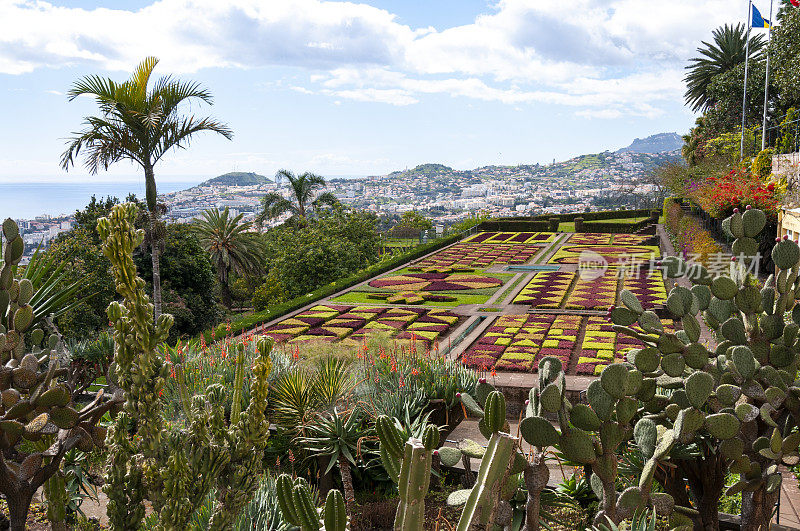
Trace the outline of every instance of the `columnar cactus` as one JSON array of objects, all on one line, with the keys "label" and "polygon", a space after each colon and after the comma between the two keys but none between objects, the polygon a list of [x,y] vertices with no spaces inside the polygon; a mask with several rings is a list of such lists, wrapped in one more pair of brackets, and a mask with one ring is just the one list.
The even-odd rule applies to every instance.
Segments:
[{"label": "columnar cactus", "polygon": [[[88,452],[96,445],[102,445],[106,431],[96,425],[105,413],[122,402],[121,393],[108,397],[101,390],[89,405],[81,408],[72,403],[72,390],[64,380],[68,370],[58,366],[59,336],[55,333],[46,338],[41,328],[30,329],[33,322],[33,313],[30,302],[35,295],[33,286],[28,279],[16,280],[14,273],[24,252],[24,245],[17,226],[10,218],[1,225],[4,239],[2,266],[0,270],[0,360],[3,364],[0,369],[0,491],[8,500],[12,530],[23,530],[32,495],[57,473],[64,455],[74,447]],[[36,442],[46,449],[29,453],[23,445],[24,441]],[[52,489],[63,488],[63,484],[53,480],[47,487],[55,499],[60,495]]]},{"label": "columnar cactus", "polygon": [[[733,251],[737,256],[731,264],[730,274],[713,278],[701,264],[688,265],[678,258],[671,257],[662,261],[666,274],[671,277],[689,276],[694,285],[690,288],[675,286],[667,298],[667,308],[684,325],[678,333],[666,333],[656,313],[645,311],[632,293],[623,290],[621,295],[624,306],[613,310],[611,316],[617,330],[640,339],[646,346],[628,354],[628,363],[647,379],[656,378],[660,387],[673,390],[670,396],[654,394],[642,398],[651,422],[636,426],[635,433],[648,449],[652,448],[653,430],[663,434],[661,438],[681,443],[701,441],[720,462],[716,473],[723,475],[729,469],[742,477],[728,492],[743,492],[742,529],[766,528],[781,485],[778,464],[796,464],[800,459],[798,452],[800,437],[794,430],[800,419],[800,382],[797,378],[800,322],[800,306],[796,305],[800,290],[800,247],[789,239],[778,240],[771,254],[777,271],[761,289],[748,269],[754,264],[758,244],[755,238],[765,226],[766,218],[762,211],[748,208],[744,213],[737,211],[723,222],[723,227],[734,238]],[[711,353],[701,342],[700,315],[717,339],[717,348]],[[661,442],[653,453],[646,471],[652,477],[653,461],[667,456]]]},{"label": "columnar cactus", "polygon": [[264,337],[257,342],[249,405],[241,412],[244,360],[243,350],[238,352],[232,419],[226,420],[223,406],[227,390],[219,384],[210,385],[203,395],[189,397],[180,378],[182,405],[187,417],[183,428],[166,428],[158,396],[167,376],[168,366],[155,347],[168,336],[173,317],[164,314],[154,323],[152,306],[146,293],[144,281],[137,276],[131,253],[143,241],[143,233],[134,229],[136,206],[130,203],[114,207],[109,218],[98,220],[98,230],[103,241],[103,253],[111,260],[118,293],[123,297],[122,303],[112,302],[106,310],[114,330],[116,374],[120,389],[125,393],[124,410],[117,417],[108,435],[109,453],[104,490],[109,496],[108,515],[114,529],[138,529],[144,516],[144,501],[149,500],[159,517],[159,529],[182,529],[212,489],[216,492],[217,501],[210,523],[210,529],[227,529],[257,487],[258,475],[263,468],[263,451],[266,446],[269,424],[265,416],[272,341]]},{"label": "columnar cactus", "polygon": [[436,426],[429,425],[424,428],[422,440],[412,437],[403,444],[400,430],[393,419],[381,415],[376,421],[376,429],[380,442],[379,448],[382,462],[390,477],[398,486],[400,501],[395,519],[394,529],[400,531],[412,531],[423,529],[425,508],[424,499],[428,491],[430,481],[432,456],[439,444],[439,433]]},{"label": "columnar cactus", "polygon": [[339,490],[334,489],[329,491],[323,508],[319,511],[315,506],[308,482],[301,478],[293,479],[286,473],[278,477],[276,484],[277,497],[280,510],[284,517],[290,524],[300,527],[302,531],[345,531],[347,526],[347,518],[344,498]]}]

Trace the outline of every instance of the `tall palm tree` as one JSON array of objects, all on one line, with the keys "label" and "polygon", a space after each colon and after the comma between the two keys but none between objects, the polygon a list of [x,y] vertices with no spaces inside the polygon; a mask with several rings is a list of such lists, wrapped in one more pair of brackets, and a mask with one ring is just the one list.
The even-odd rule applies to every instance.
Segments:
[{"label": "tall palm tree", "polygon": [[[747,34],[745,26],[741,23],[734,26],[727,24],[713,31],[713,43],[702,41],[703,47],[696,48],[700,56],[690,59],[690,64],[685,68],[689,71],[684,80],[688,86],[685,95],[686,104],[691,106],[693,111],[704,111],[713,105],[708,95],[708,88],[713,78],[718,75],[729,71],[745,61],[746,54]],[[762,34],[750,37],[749,53],[751,61],[758,61],[762,59],[765,45]]]},{"label": "tall palm tree", "polygon": [[326,185],[324,178],[315,174],[306,172],[298,176],[290,171],[283,169],[276,172],[276,178],[284,178],[289,181],[292,193],[292,200],[286,198],[275,192],[265,195],[262,199],[262,211],[256,219],[259,226],[266,220],[273,219],[287,213],[302,220],[306,220],[309,207],[316,209],[326,206],[333,206],[339,202],[331,192],[324,192],[315,196],[317,192],[324,189]]},{"label": "tall palm tree", "polygon": [[107,170],[112,163],[124,160],[131,161],[142,168],[145,178],[146,200],[149,216],[150,234],[154,241],[152,247],[154,313],[156,318],[161,314],[161,288],[157,195],[154,166],[172,148],[187,148],[196,132],[211,131],[231,140],[233,133],[227,126],[208,117],[200,118],[182,113],[183,104],[197,99],[212,105],[212,94],[195,82],[183,82],[168,76],[161,77],[150,87],[151,76],[158,62],[156,57],[148,57],[139,64],[129,79],[121,83],[96,75],[86,76],[75,83],[68,93],[69,101],[83,95],[93,96],[100,110],[100,115],[84,117],[85,130],[73,133],[61,160],[62,169],[68,170],[82,151],[86,151],[84,165],[94,175],[101,169]]},{"label": "tall palm tree", "polygon": [[230,309],[232,304],[229,282],[229,276],[232,271],[238,274],[260,273],[263,269],[263,247],[260,236],[256,233],[250,231],[254,225],[250,222],[241,222],[243,213],[231,218],[228,207],[223,210],[213,209],[204,211],[203,217],[193,223],[193,229],[202,247],[208,252],[215,267],[221,287],[223,303]]}]

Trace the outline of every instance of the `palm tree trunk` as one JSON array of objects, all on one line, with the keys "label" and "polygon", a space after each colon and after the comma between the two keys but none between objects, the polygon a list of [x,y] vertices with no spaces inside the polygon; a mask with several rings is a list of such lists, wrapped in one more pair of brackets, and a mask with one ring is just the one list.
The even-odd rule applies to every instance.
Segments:
[{"label": "palm tree trunk", "polygon": [[353,516],[353,506],[355,503],[354,489],[351,475],[350,464],[344,456],[340,456],[338,460],[343,487],[348,518],[352,520]]},{"label": "palm tree trunk", "polygon": [[149,214],[149,218],[151,238],[151,249],[153,281],[153,291],[154,319],[157,320],[160,316],[162,312],[162,300],[160,266],[160,237],[157,228],[157,219],[158,215],[157,206],[157,192],[154,174],[152,166],[145,166],[146,200]]}]

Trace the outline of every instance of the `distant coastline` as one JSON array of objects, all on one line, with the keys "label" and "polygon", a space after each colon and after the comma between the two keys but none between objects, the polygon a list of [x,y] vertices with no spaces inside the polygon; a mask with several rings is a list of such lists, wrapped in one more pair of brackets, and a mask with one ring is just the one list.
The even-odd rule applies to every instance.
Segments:
[{"label": "distant coastline", "polygon": [[[33,220],[36,216],[45,215],[56,217],[62,215],[71,215],[88,204],[92,195],[99,197],[113,196],[124,199],[130,192],[143,199],[144,195],[144,182],[120,181],[66,182],[61,183],[49,182],[22,182],[16,183],[0,182],[0,217],[7,218]],[[168,193],[192,187],[203,180],[199,178],[195,181],[167,181],[159,183],[158,193]]]}]

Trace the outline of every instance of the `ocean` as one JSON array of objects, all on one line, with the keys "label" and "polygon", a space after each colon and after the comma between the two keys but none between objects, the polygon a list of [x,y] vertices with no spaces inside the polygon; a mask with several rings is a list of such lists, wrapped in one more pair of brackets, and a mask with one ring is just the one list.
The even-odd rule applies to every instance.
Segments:
[{"label": "ocean", "polygon": [[[145,194],[144,187],[144,180],[138,181],[123,180],[115,182],[111,181],[83,182],[42,182],[14,183],[0,182],[0,219],[10,218],[17,219],[32,219],[37,216],[47,214],[54,217],[64,214],[71,214],[87,205],[92,195],[102,198],[108,196],[114,196],[122,200],[132,193],[143,199]],[[195,181],[166,181],[158,183],[158,193],[166,193],[185,189],[198,184],[201,180]]]}]

